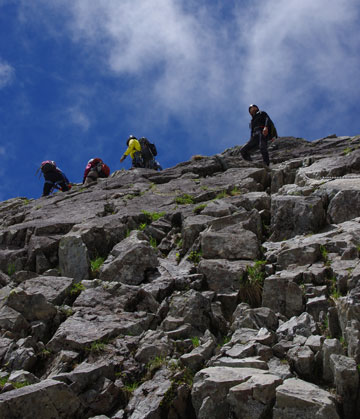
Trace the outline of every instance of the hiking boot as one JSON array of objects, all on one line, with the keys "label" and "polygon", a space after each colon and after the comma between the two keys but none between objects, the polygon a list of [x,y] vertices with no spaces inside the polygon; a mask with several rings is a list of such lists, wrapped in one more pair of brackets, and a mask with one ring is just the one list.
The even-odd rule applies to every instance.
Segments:
[{"label": "hiking boot", "polygon": [[253,161],[249,154],[245,153],[244,153],[240,151],[241,155],[244,160],[252,162]]}]

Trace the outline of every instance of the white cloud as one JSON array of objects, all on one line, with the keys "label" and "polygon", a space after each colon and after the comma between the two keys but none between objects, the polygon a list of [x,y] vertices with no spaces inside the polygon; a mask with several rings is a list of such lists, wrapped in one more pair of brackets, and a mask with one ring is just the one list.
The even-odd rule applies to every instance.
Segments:
[{"label": "white cloud", "polygon": [[[220,4],[191,0],[109,0],[104,1],[62,0],[52,3],[42,0],[43,12],[26,2],[32,13],[43,13],[43,17],[48,23],[49,7],[54,16],[61,15],[62,34],[69,35],[86,50],[89,61],[100,69],[130,80],[133,86],[131,101],[135,111],[143,112],[141,105],[137,108],[136,100],[146,97],[146,102],[153,103],[148,115],[158,115],[165,120],[169,114],[174,114],[190,125],[198,116],[210,118],[204,129],[216,126],[216,115],[228,121],[227,127],[214,127],[219,131],[226,130],[230,132],[239,127],[238,119],[243,117],[242,127],[247,124],[247,103],[254,102],[265,108],[270,107],[275,118],[283,118],[283,124],[291,128],[292,121],[288,113],[295,110],[304,110],[322,99],[328,102],[328,118],[333,118],[339,108],[337,101],[353,104],[359,97],[360,56],[359,52],[360,38],[358,26],[359,10],[358,0],[261,0],[249,3],[240,1],[231,9],[224,21],[217,13]],[[89,129],[89,119],[75,106],[72,119],[85,129]]]},{"label": "white cloud", "polygon": [[0,60],[0,89],[10,84],[15,76],[15,72],[14,68],[5,62],[4,62]]},{"label": "white cloud", "polygon": [[360,75],[359,64],[359,43],[360,39],[358,27],[359,8],[357,0],[338,1],[334,0],[279,0],[275,1],[260,1],[257,17],[248,24],[244,22],[244,17],[239,16],[239,23],[243,27],[242,38],[246,45],[245,62],[243,77],[245,95],[247,99],[258,98],[266,103],[276,100],[280,109],[285,105],[295,106],[310,104],[316,94],[331,97],[336,96],[340,100],[350,96],[357,100],[359,93],[358,80]]},{"label": "white cloud", "polygon": [[79,127],[84,131],[88,131],[90,127],[91,123],[89,118],[85,112],[78,107],[72,107],[67,110],[67,113],[70,118],[71,123],[78,126]]}]

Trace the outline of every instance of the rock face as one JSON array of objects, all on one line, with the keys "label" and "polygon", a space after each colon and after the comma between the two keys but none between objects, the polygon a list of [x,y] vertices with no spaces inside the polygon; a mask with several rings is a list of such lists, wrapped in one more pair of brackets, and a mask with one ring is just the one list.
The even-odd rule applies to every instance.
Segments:
[{"label": "rock face", "polygon": [[241,160],[238,146],[211,157],[198,157],[161,172],[144,169],[116,172],[92,186],[74,185],[71,191],[35,200],[16,198],[0,204],[0,418],[107,418],[114,419],[289,418],[348,419],[360,417],[359,363],[360,359],[360,137],[332,137],[311,142],[291,137],[279,138],[271,148],[271,168],[263,168],[260,155],[251,163]]}]

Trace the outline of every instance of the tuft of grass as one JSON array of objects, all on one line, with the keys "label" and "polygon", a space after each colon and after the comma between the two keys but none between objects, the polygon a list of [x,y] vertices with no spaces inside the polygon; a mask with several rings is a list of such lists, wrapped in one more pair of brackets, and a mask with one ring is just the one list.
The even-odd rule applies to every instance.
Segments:
[{"label": "tuft of grass", "polygon": [[225,191],[222,191],[216,195],[215,199],[222,199],[227,197],[228,196],[227,191],[223,190]]},{"label": "tuft of grass", "polygon": [[27,381],[23,381],[25,382],[11,382],[12,386],[16,389],[17,389],[27,386],[31,385],[31,383]]},{"label": "tuft of grass", "polygon": [[128,383],[123,387],[124,391],[131,394],[132,393],[140,386],[140,383],[138,382],[134,382],[132,383]]},{"label": "tuft of grass", "polygon": [[195,251],[191,251],[187,259],[196,265],[199,263],[202,256],[202,251],[200,250],[199,252]]},{"label": "tuft of grass", "polygon": [[196,161],[198,161],[204,159],[205,157],[201,155],[195,155],[191,157],[191,160]]},{"label": "tuft of grass", "polygon": [[322,258],[323,261],[325,266],[330,266],[331,264],[331,260],[329,259],[328,252],[325,246],[324,245],[320,245],[320,250]]},{"label": "tuft of grass", "polygon": [[143,231],[144,231],[147,226],[147,223],[141,223],[138,228],[138,230]]},{"label": "tuft of grass", "polygon": [[233,196],[240,195],[242,193],[236,186],[230,191],[230,195]]},{"label": "tuft of grass", "polygon": [[8,267],[7,268],[7,272],[10,277],[15,274],[16,270],[15,263],[9,263]]},{"label": "tuft of grass", "polygon": [[201,204],[197,206],[193,209],[194,214],[195,213],[196,214],[200,214],[202,210],[206,208],[207,206],[207,204]]},{"label": "tuft of grass", "polygon": [[253,266],[247,266],[245,275],[241,276],[240,280],[239,289],[240,300],[246,302],[253,307],[257,307],[261,305],[263,284],[265,277],[264,267],[265,261],[257,260]]},{"label": "tuft of grass", "polygon": [[343,155],[347,155],[351,153],[353,151],[350,147],[346,147],[343,151]]},{"label": "tuft of grass", "polygon": [[105,258],[100,256],[95,259],[90,261],[91,265],[91,270],[93,274],[95,274],[99,272],[100,268],[104,262]]},{"label": "tuft of grass", "polygon": [[8,381],[8,377],[9,379],[8,375],[7,377],[0,378],[0,389],[2,389]]},{"label": "tuft of grass", "polygon": [[194,199],[191,195],[187,194],[183,194],[184,195],[177,196],[175,199],[175,203],[185,205],[194,204]]},{"label": "tuft of grass", "polygon": [[154,237],[150,236],[150,246],[154,248],[155,250],[157,247],[157,241]]},{"label": "tuft of grass", "polygon": [[339,291],[338,290],[337,285],[337,281],[335,276],[330,279],[330,295],[333,299],[337,299],[341,297],[341,295]]},{"label": "tuft of grass", "polygon": [[142,213],[151,219],[151,221],[156,221],[163,217],[167,213],[163,212],[149,212],[145,210],[142,210]]},{"label": "tuft of grass", "polygon": [[200,342],[199,337],[195,336],[196,337],[192,337],[191,340],[194,348],[198,347],[200,344]]},{"label": "tuft of grass", "polygon": [[94,354],[98,354],[104,351],[106,343],[101,341],[94,341],[89,348],[86,348],[87,351]]},{"label": "tuft of grass", "polygon": [[146,364],[147,375],[146,373],[146,375],[149,379],[153,377],[154,373],[158,370],[163,366],[166,365],[166,360],[164,357],[160,356],[157,356],[154,358]]},{"label": "tuft of grass", "polygon": [[85,286],[80,282],[77,282],[73,284],[70,290],[70,295],[77,295],[81,293],[81,292],[85,290]]}]

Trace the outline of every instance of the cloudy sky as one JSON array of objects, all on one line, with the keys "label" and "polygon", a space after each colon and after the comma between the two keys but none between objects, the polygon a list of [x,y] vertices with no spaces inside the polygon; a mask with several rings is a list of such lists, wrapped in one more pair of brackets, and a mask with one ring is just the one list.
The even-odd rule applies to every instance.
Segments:
[{"label": "cloudy sky", "polygon": [[360,2],[354,0],[160,0],[0,0],[0,176],[0,201],[18,196],[39,197],[42,191],[42,181],[34,175],[42,160],[54,159],[73,182],[80,182],[87,161],[93,157],[102,157],[113,170],[129,167],[129,159],[119,164],[129,134],[147,137],[158,146],[158,161],[167,168],[196,154],[212,155],[249,139],[248,104],[255,103],[270,114],[281,136],[294,136],[314,140],[331,134],[344,135],[360,135],[359,119],[360,67]]}]

